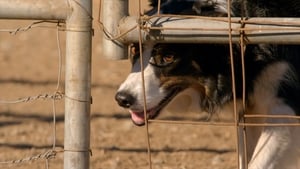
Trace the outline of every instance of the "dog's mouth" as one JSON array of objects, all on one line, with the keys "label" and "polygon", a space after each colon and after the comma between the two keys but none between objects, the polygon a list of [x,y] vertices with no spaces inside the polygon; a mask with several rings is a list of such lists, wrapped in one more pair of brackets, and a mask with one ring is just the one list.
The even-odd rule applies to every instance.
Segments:
[{"label": "dog's mouth", "polygon": [[[161,110],[181,91],[181,89],[179,88],[175,88],[177,89],[172,90],[165,98],[161,100],[157,106],[150,108],[147,111],[146,109],[146,113],[143,111],[145,110],[134,110],[130,109],[129,111],[131,115],[131,118],[134,124],[139,126],[143,126],[145,124],[145,120],[148,119],[154,119],[159,115]],[[147,115],[147,118],[145,118],[145,114]]]}]

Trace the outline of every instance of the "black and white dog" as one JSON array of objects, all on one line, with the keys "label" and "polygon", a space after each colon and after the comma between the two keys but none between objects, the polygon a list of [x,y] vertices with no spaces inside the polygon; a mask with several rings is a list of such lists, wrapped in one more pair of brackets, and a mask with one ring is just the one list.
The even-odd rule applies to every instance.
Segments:
[{"label": "black and white dog", "polygon": [[[191,97],[193,102],[197,104],[200,111],[211,113],[221,113],[225,111],[233,111],[232,80],[228,45],[212,44],[158,44],[150,42],[143,45],[144,70],[140,67],[139,49],[132,47],[133,53],[131,58],[132,66],[132,71],[127,78],[121,85],[115,97],[119,105],[129,109],[133,122],[138,125],[143,125],[145,121],[144,114],[144,99],[141,75],[141,70],[144,73],[147,112],[148,119],[153,119],[176,97],[186,91]],[[246,105],[245,114],[275,115],[300,115],[300,46],[290,45],[256,44],[258,45],[247,45],[244,58],[245,62],[246,88]],[[151,0],[153,9],[148,12],[149,16],[159,11],[165,14],[179,14],[213,16],[225,16],[230,15],[236,17],[241,16],[241,10],[246,17],[300,17],[300,0],[231,0],[231,12],[227,8],[227,0],[162,0],[161,8],[157,9],[158,0]],[[273,127],[247,127],[247,151],[249,159],[247,163],[249,169],[300,169],[300,127],[277,126]],[[233,53],[235,62],[235,80],[237,103],[241,103],[243,93],[240,49],[239,44],[235,44]],[[246,122],[275,123],[299,123],[299,119],[279,118],[266,118],[264,119],[246,119]],[[242,105],[238,105],[238,112],[242,112]]]}]

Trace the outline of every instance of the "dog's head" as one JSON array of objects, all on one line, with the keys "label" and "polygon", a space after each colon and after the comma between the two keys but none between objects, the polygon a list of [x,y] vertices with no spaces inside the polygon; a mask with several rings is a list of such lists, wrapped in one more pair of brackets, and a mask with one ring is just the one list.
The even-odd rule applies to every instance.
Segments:
[{"label": "dog's head", "polygon": [[[184,96],[189,96],[190,103],[186,106],[197,105],[201,111],[203,106],[206,112],[208,101],[207,99],[216,97],[216,90],[224,90],[225,84],[224,86],[220,85],[225,83],[221,76],[220,72],[226,73],[223,63],[226,62],[224,55],[227,49],[223,46],[190,44],[159,44],[149,43],[144,45],[143,50],[143,69],[141,66],[141,60],[138,52],[132,55],[130,59],[132,63],[132,70],[128,77],[121,85],[115,97],[116,100],[120,106],[129,109],[133,122],[138,125],[142,125],[145,123],[144,112],[144,100],[146,100],[146,112],[149,119],[154,118],[159,114],[161,110],[167,106],[176,97],[180,96],[183,92],[188,91]],[[145,94],[143,88],[143,78],[144,77]]]},{"label": "dog's head", "polygon": [[[141,66],[141,62],[139,54],[137,53],[130,58],[132,65],[132,70],[128,77],[121,85],[115,97],[119,105],[126,108],[129,108],[133,122],[138,125],[142,125],[145,123],[144,118],[144,93],[145,96],[148,118],[155,118],[164,107],[180,92],[187,88],[193,88],[201,94],[204,90],[203,86],[197,84],[199,75],[201,72],[199,65],[191,58],[193,54],[189,49],[185,50],[184,48],[191,48],[191,46],[187,47],[187,45],[181,44],[155,44],[149,43],[143,47],[143,69]],[[145,94],[143,91],[142,72],[144,76]]]}]

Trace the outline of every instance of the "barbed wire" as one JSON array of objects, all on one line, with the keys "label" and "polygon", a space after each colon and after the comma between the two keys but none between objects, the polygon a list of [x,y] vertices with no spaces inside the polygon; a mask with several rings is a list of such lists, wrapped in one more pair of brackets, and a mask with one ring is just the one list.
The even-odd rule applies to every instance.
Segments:
[{"label": "barbed wire", "polygon": [[62,92],[56,92],[53,94],[49,94],[47,93],[43,94],[39,94],[35,96],[30,96],[22,98],[20,98],[16,100],[0,100],[0,104],[12,104],[23,103],[39,100],[44,100],[48,99],[55,100],[60,100],[64,97],[64,93]]},{"label": "barbed wire", "polygon": [[[20,32],[25,32],[30,30],[34,28],[50,28],[55,29],[59,28],[59,30],[65,30],[65,28],[64,21],[60,21],[46,20],[43,20],[39,21],[35,21],[25,26],[20,27],[13,29],[0,29],[0,32],[7,32],[11,34],[11,35],[15,35]],[[52,25],[42,25],[46,23],[50,23]],[[56,26],[53,26],[53,24],[56,24]]]},{"label": "barbed wire", "polygon": [[[62,75],[62,60],[63,58],[61,50],[61,46],[59,34],[60,31],[65,30],[65,26],[63,25],[61,21],[53,21],[43,20],[41,21],[35,21],[26,26],[15,28],[17,29],[0,29],[0,32],[7,32],[11,34],[11,35],[15,35],[20,32],[25,32],[30,30],[34,28],[56,28],[57,32],[56,40],[57,42],[58,56],[58,64],[57,83],[55,89],[53,93],[44,93],[32,96],[29,96],[12,100],[0,100],[0,104],[11,104],[26,103],[39,100],[52,100],[53,127],[52,136],[52,149],[42,153],[28,157],[20,159],[7,161],[0,161],[0,165],[9,164],[13,165],[14,164],[26,163],[29,162],[39,160],[45,160],[46,166],[45,164],[46,169],[50,168],[48,160],[55,158],[57,154],[64,151],[59,151],[55,150],[56,148],[56,101],[62,100],[65,96],[64,92],[59,90],[60,88],[60,83]],[[52,25],[45,25],[46,22]]]},{"label": "barbed wire", "polygon": [[46,160],[52,159],[56,157],[57,153],[62,152],[64,151],[47,150],[49,151],[47,151],[33,156],[27,157],[21,159],[5,161],[0,161],[0,164],[17,164],[29,162],[39,160],[41,159]]}]

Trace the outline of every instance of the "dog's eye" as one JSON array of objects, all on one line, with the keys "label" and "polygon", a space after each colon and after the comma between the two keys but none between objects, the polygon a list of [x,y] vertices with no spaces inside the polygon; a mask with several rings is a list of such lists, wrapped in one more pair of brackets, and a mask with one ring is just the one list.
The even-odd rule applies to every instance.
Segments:
[{"label": "dog's eye", "polygon": [[167,54],[163,56],[159,55],[151,57],[151,58],[149,62],[151,64],[158,67],[163,67],[167,66],[171,64],[175,61],[175,57],[174,54]]},{"label": "dog's eye", "polygon": [[172,54],[167,54],[169,55],[165,55],[163,58],[163,62],[166,64],[172,63],[174,60],[174,55]]}]

